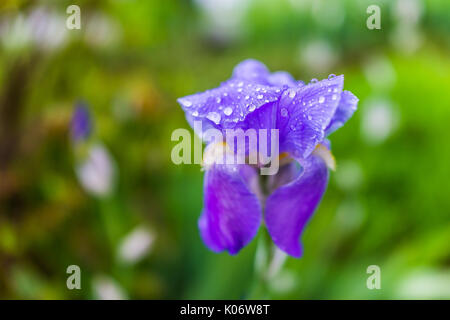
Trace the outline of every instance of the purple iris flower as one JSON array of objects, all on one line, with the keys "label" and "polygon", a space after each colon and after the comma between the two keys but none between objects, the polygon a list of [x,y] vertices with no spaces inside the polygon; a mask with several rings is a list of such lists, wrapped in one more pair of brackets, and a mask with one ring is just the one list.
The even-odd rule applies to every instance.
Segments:
[{"label": "purple iris flower", "polygon": [[215,128],[224,132],[229,128],[256,129],[279,129],[279,157],[281,167],[276,175],[262,178],[254,166],[246,164],[223,164],[215,163],[206,170],[204,181],[204,207],[199,222],[201,236],[206,245],[215,252],[226,250],[231,254],[235,254],[253,239],[263,221],[273,241],[281,250],[294,257],[300,257],[302,253],[300,237],[305,225],[317,207],[326,189],[328,181],[328,168],[333,168],[334,162],[327,136],[340,127],[350,118],[356,109],[358,100],[350,91],[343,91],[344,75],[336,76],[332,75],[327,79],[321,81],[313,80],[308,84],[296,80],[287,72],[278,72],[270,73],[264,64],[255,60],[245,60],[235,67],[232,77],[217,88],[178,99],[191,126],[194,121],[201,121],[204,129]]},{"label": "purple iris flower", "polygon": [[71,123],[71,137],[74,142],[85,140],[89,135],[92,129],[92,124],[90,115],[86,104],[81,102],[77,102],[72,116]]}]

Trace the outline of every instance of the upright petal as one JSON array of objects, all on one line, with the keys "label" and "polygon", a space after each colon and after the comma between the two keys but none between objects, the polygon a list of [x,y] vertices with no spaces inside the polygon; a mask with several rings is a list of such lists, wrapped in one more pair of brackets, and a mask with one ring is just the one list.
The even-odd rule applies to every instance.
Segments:
[{"label": "upright petal", "polygon": [[342,91],[341,98],[339,104],[335,113],[329,124],[326,129],[326,135],[330,134],[344,125],[347,120],[350,119],[353,114],[356,110],[359,99],[349,91]]},{"label": "upright petal", "polygon": [[315,210],[319,203],[326,188],[328,180],[328,170],[323,160],[319,157],[315,155],[311,155],[308,159],[303,162],[303,170],[296,180],[280,187],[267,199],[265,213],[265,220],[268,231],[275,244],[283,251],[294,257],[300,257],[302,254],[302,249],[300,243],[300,237],[305,225]]},{"label": "upright petal", "polygon": [[257,83],[264,84],[268,85],[267,77],[271,74],[268,69],[262,62],[254,59],[248,59],[243,61],[236,66],[233,71],[232,77],[236,79],[244,80]]},{"label": "upright petal", "polygon": [[215,164],[212,168],[207,171],[205,175],[204,190],[204,208],[201,216],[199,220],[199,227],[202,239],[209,248],[216,252],[226,250],[231,254],[235,254],[253,239],[257,232],[262,218],[261,205],[255,193],[251,190],[255,183],[258,177],[256,171],[251,167],[244,165],[231,165]]},{"label": "upright petal", "polygon": [[244,80],[265,85],[278,86],[278,87],[287,86],[292,87],[302,83],[297,82],[288,72],[284,71],[279,71],[271,73],[265,65],[259,61],[252,59],[247,59],[240,63],[234,68],[232,78],[237,79]]},{"label": "upright petal", "polygon": [[306,159],[314,149],[316,145],[324,139],[325,135],[325,130],[335,113],[339,103],[343,86],[343,75],[328,79],[319,82],[293,88],[290,88],[285,91],[280,99],[277,118],[277,126],[280,130],[280,152],[288,152],[298,158]]}]

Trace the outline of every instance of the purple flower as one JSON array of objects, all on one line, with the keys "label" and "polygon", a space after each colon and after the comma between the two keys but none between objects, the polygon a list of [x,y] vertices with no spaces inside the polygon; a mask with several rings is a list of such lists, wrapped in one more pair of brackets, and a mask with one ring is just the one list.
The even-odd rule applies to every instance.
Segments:
[{"label": "purple flower", "polygon": [[328,135],[343,125],[351,117],[357,106],[358,99],[350,91],[343,91],[344,75],[336,76],[332,75],[327,79],[321,81],[313,80],[308,84],[294,80],[288,72],[278,72],[270,73],[264,64],[255,60],[246,60],[235,67],[232,77],[217,88],[178,99],[186,115],[188,122],[193,126],[194,121],[201,121],[204,129],[215,128],[223,132],[227,129],[238,128],[245,129],[279,129],[279,157],[281,166],[277,174],[264,179],[259,176],[255,167],[247,164],[225,164],[215,163],[206,170],[204,181],[204,207],[199,222],[201,236],[206,245],[216,253],[225,250],[234,255],[254,238],[263,220],[274,243],[282,250],[292,256],[299,257],[303,254],[299,238],[305,225],[318,205],[325,191],[328,180],[328,167],[333,168],[334,160],[329,149]]},{"label": "purple flower", "polygon": [[83,103],[79,102],[76,105],[75,110],[72,116],[71,125],[71,137],[73,141],[77,142],[86,139],[89,135],[92,129],[92,125],[91,120],[87,106]]}]

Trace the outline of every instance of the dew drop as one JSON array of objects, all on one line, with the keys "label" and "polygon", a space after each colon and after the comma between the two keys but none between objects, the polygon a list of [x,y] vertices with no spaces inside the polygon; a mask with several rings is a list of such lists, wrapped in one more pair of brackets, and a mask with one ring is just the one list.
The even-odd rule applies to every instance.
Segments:
[{"label": "dew drop", "polygon": [[335,74],[331,74],[328,76],[328,80],[330,80],[336,77],[336,75]]},{"label": "dew drop", "polygon": [[318,82],[319,81],[315,78],[311,79],[310,83],[314,83],[313,84]]},{"label": "dew drop", "polygon": [[320,96],[318,100],[319,103],[323,103],[325,100],[324,96]]},{"label": "dew drop", "polygon": [[289,96],[290,98],[294,98],[296,96],[296,92],[294,90],[290,90],[289,92]]},{"label": "dew drop", "polygon": [[245,96],[245,100],[247,100],[251,97],[248,95],[247,95]]},{"label": "dew drop", "polygon": [[280,111],[282,117],[286,117],[288,116],[288,112],[286,108],[282,108]]},{"label": "dew drop", "polygon": [[256,106],[252,104],[252,105],[249,106],[248,110],[251,112],[255,110],[256,108]]},{"label": "dew drop", "polygon": [[209,112],[206,117],[208,119],[212,121],[216,124],[219,124],[221,119],[221,117],[219,113],[215,112]]},{"label": "dew drop", "polygon": [[332,100],[336,100],[337,99],[337,95],[335,94],[332,95]]},{"label": "dew drop", "polygon": [[262,99],[263,97],[263,95],[257,95],[257,99]]},{"label": "dew drop", "polygon": [[231,115],[233,111],[234,110],[230,107],[226,107],[223,111],[223,113],[227,116]]},{"label": "dew drop", "polygon": [[258,86],[255,90],[257,91],[255,92],[258,92],[262,89],[259,87]]},{"label": "dew drop", "polygon": [[187,100],[185,100],[184,102],[183,100],[183,105],[186,107],[191,107],[192,106],[192,102]]},{"label": "dew drop", "polygon": [[219,103],[221,102],[221,98],[219,96],[217,99],[216,97],[216,102]]},{"label": "dew drop", "polygon": [[238,87],[242,87],[243,86],[243,82],[242,81],[237,84]]},{"label": "dew drop", "polygon": [[195,111],[191,114],[195,117],[199,116],[198,115],[198,112],[196,111]]}]

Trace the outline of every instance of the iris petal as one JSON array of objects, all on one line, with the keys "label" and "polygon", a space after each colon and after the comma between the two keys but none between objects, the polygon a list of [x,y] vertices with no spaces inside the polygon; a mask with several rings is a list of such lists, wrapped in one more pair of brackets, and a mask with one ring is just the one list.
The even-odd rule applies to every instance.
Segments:
[{"label": "iris petal", "polygon": [[302,249],[300,243],[300,236],[306,224],[318,205],[325,191],[328,180],[328,171],[324,161],[319,157],[315,155],[311,155],[307,160],[303,161],[303,170],[296,180],[277,189],[267,198],[265,213],[265,222],[270,235],[274,243],[283,251],[294,257],[300,257],[302,254]]},{"label": "iris petal", "polygon": [[326,129],[326,135],[328,135],[335,131],[344,125],[347,120],[350,119],[354,112],[356,111],[358,102],[358,98],[349,91],[344,91],[341,95],[340,101],[336,111],[334,115]]},{"label": "iris petal", "polygon": [[314,149],[316,145],[324,139],[325,135],[325,130],[335,113],[339,103],[343,86],[343,75],[333,78],[286,90],[280,99],[277,116],[277,126],[280,130],[280,152],[288,152],[298,158],[306,159]]},{"label": "iris petal", "polygon": [[231,254],[235,254],[253,239],[257,232],[262,219],[261,206],[257,196],[252,189],[256,184],[258,177],[256,171],[251,167],[244,165],[235,165],[215,164],[205,173],[204,192],[204,208],[201,216],[199,220],[199,227],[202,239],[209,248],[216,252],[226,250]]},{"label": "iris petal", "polygon": [[190,123],[194,120],[207,121],[213,126],[219,129],[230,128],[234,128],[237,123],[241,122],[250,114],[254,112],[264,105],[278,100],[282,91],[278,87],[268,86],[243,80],[234,79],[221,83],[220,87],[200,93],[177,99],[185,112]]}]

